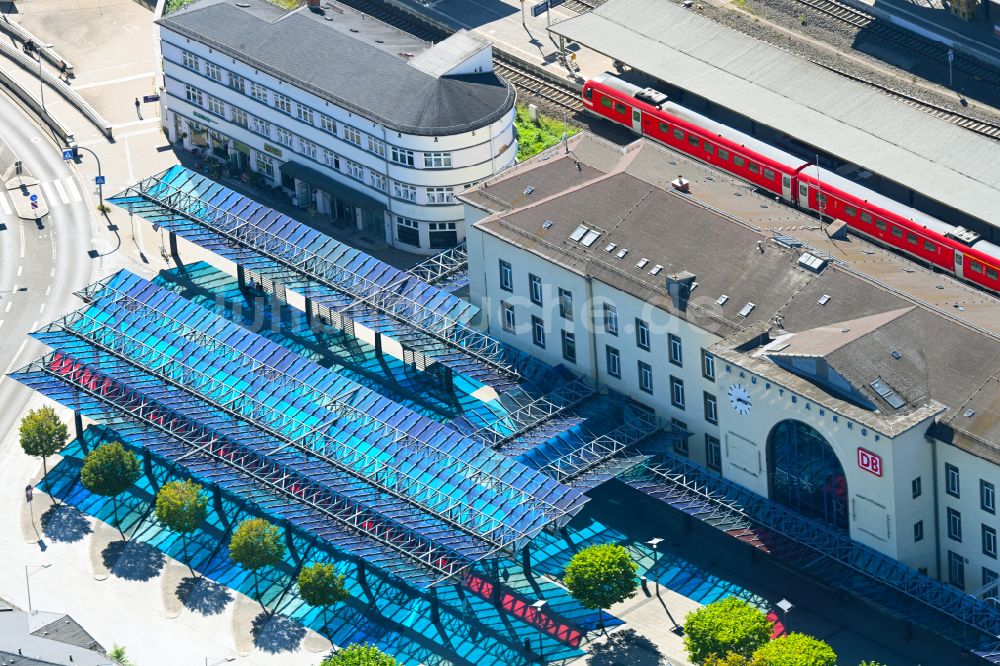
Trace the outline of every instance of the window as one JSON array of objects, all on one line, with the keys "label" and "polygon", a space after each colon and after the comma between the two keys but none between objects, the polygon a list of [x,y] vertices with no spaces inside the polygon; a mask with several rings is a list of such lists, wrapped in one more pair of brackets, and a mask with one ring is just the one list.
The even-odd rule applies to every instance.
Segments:
[{"label": "window", "polygon": [[512,265],[508,262],[503,260],[499,260],[499,271],[500,287],[501,289],[509,292],[513,292],[513,280]]},{"label": "window", "polygon": [[721,444],[718,438],[705,434],[706,452],[706,461],[708,468],[717,471],[721,471]]},{"label": "window", "polygon": [[384,142],[369,135],[367,139],[368,150],[378,155],[384,159],[386,156],[386,146]]},{"label": "window", "polygon": [[532,340],[533,344],[541,348],[545,349],[545,332],[544,323],[542,319],[536,316],[532,316]]},{"label": "window", "polygon": [[650,335],[648,323],[640,319],[636,318],[635,320],[636,332],[636,343],[639,348],[649,352],[650,349]]},{"label": "window", "polygon": [[892,226],[890,230],[893,236],[900,238],[903,238],[903,231],[901,228],[896,226]]},{"label": "window", "polygon": [[704,409],[705,420],[712,424],[718,424],[717,411],[717,400],[716,396],[705,391],[703,395]]},{"label": "window", "polygon": [[274,96],[274,100],[273,104],[275,108],[282,112],[290,115],[292,112],[292,103],[290,98],[284,95],[275,92]]},{"label": "window", "polygon": [[446,168],[452,166],[452,156],[450,152],[433,152],[429,153],[424,153],[424,166],[427,168]]},{"label": "window", "polygon": [[710,154],[714,154],[715,150],[715,148],[713,144],[706,142],[703,145],[705,152]]},{"label": "window", "polygon": [[332,134],[337,134],[337,124],[335,120],[327,115],[321,114],[320,117],[320,126],[323,130]]},{"label": "window", "polygon": [[658,128],[661,133],[667,134],[669,131],[669,125],[665,123],[660,122],[658,125]]},{"label": "window", "polygon": [[231,119],[234,124],[246,128],[248,125],[248,114],[243,110],[235,107],[231,107],[232,113]]},{"label": "window", "polygon": [[[673,443],[673,451],[680,455],[689,456],[689,445],[688,436],[686,435],[679,438]],[[676,418],[671,418],[670,420],[672,425],[682,431],[687,432],[687,424],[684,422]]]},{"label": "window", "polygon": [[878,230],[885,231],[887,230],[887,224],[884,220],[880,219],[876,219],[875,223]]},{"label": "window", "polygon": [[562,343],[562,355],[564,360],[571,363],[576,363],[576,357],[575,334],[564,330],[561,331]]},{"label": "window", "polygon": [[458,244],[457,231],[457,224],[454,222],[431,222],[429,225],[429,243],[431,248],[437,249],[441,249],[453,247]]},{"label": "window", "polygon": [[945,463],[945,489],[947,494],[957,498],[960,498],[959,471],[956,466]]},{"label": "window", "polygon": [[719,148],[718,152],[718,156],[721,160],[728,161],[730,155],[727,150],[720,148]]},{"label": "window", "polygon": [[980,493],[981,509],[991,514],[995,514],[995,488],[994,484],[980,479]]},{"label": "window", "polygon": [[371,171],[369,175],[371,186],[381,191],[387,191],[388,187],[388,181],[384,174],[373,171]]},{"label": "window", "polygon": [[296,114],[299,120],[300,120],[311,125],[314,124],[314,113],[312,109],[301,104],[296,104]]},{"label": "window", "polygon": [[266,88],[260,84],[255,82],[251,82],[249,89],[252,97],[265,103],[266,104],[268,100],[268,92]]},{"label": "window", "polygon": [[919,497],[921,495],[922,491],[921,477],[916,477],[911,483],[912,496],[914,499]]},{"label": "window", "polygon": [[288,147],[292,147],[294,139],[294,135],[290,131],[285,128],[280,126],[276,126],[276,138],[277,142]]},{"label": "window", "polygon": [[359,146],[362,146],[362,133],[357,128],[348,125],[344,125],[343,130],[343,135],[346,140]]},{"label": "window", "polygon": [[907,232],[906,239],[909,244],[916,246],[918,243],[918,237],[914,234],[910,232]]},{"label": "window", "polygon": [[228,86],[233,89],[238,91],[244,94],[245,88],[245,79],[241,76],[232,72],[227,72],[228,76]]},{"label": "window", "polygon": [[189,85],[185,85],[185,95],[187,100],[193,104],[200,106],[204,105],[203,104],[202,94],[200,90]]},{"label": "window", "polygon": [[684,385],[683,380],[673,376],[670,377],[671,397],[671,401],[674,406],[680,409],[685,409],[685,404]]},{"label": "window", "polygon": [[947,529],[948,537],[953,540],[958,542],[962,542],[962,531],[961,516],[960,512],[952,508],[947,508]]},{"label": "window", "polygon": [[612,108],[613,104],[612,100],[608,97],[604,96],[601,99],[601,105],[607,108]]},{"label": "window", "polygon": [[[1000,574],[986,567],[982,567],[982,587],[987,587],[996,581],[1000,578]],[[996,599],[998,595],[997,587],[994,587],[984,592],[983,597],[985,599],[991,598]]]},{"label": "window", "polygon": [[750,172],[756,174],[760,172],[760,166],[752,162],[748,163],[748,168]]},{"label": "window", "polygon": [[670,362],[678,366],[682,366],[682,344],[681,339],[679,336],[672,334],[668,334],[669,350],[669,358]]},{"label": "window", "polygon": [[763,168],[763,175],[765,179],[774,181],[775,177],[775,174],[773,170],[767,168]]},{"label": "window", "polygon": [[315,160],[317,157],[317,145],[300,137],[299,138],[300,152],[310,158]]},{"label": "window", "polygon": [[186,51],[182,51],[182,60],[184,67],[197,71],[199,70],[199,58],[194,54]]},{"label": "window", "polygon": [[936,246],[932,241],[924,240],[923,244],[925,251],[936,252]]},{"label": "window", "polygon": [[333,152],[328,149],[323,149],[323,160],[326,165],[338,170],[340,169],[340,164],[339,157]]},{"label": "window", "polygon": [[983,265],[975,260],[970,260],[970,267],[972,271],[979,274],[983,274]]},{"label": "window", "polygon": [[964,558],[960,555],[952,551],[948,551],[948,576],[950,584],[963,590],[965,585],[964,576]]},{"label": "window", "polygon": [[253,131],[266,137],[270,137],[270,123],[256,116],[252,116],[252,129]]},{"label": "window", "polygon": [[715,382],[715,356],[703,349],[701,350],[702,364],[702,371],[703,377],[711,381]]},{"label": "window", "polygon": [[416,221],[406,218],[397,216],[397,240],[402,243],[415,247],[420,247],[419,234],[419,225]]},{"label": "window", "polygon": [[453,187],[427,187],[427,200],[429,204],[441,204],[454,203]]},{"label": "window", "polygon": [[872,217],[869,213],[862,211],[860,214],[860,218],[863,223],[870,224],[872,223]]},{"label": "window", "polygon": [[653,373],[651,365],[642,361],[638,361],[639,389],[645,392],[652,394],[653,392]]},{"label": "window", "polygon": [[591,88],[586,88],[583,92],[583,94],[584,98],[588,100],[592,100],[593,94],[593,89]]},{"label": "window", "polygon": [[257,171],[264,174],[273,180],[274,176],[273,159],[265,153],[257,151],[256,156]]},{"label": "window", "polygon": [[674,127],[673,134],[676,139],[684,139],[685,135],[682,129],[675,128]]},{"label": "window", "polygon": [[543,306],[543,296],[541,279],[537,276],[529,273],[529,297],[531,302],[536,305]]},{"label": "window", "polygon": [[733,157],[733,161],[734,165],[739,167],[743,167],[745,163],[745,161],[743,157],[734,155]]},{"label": "window", "polygon": [[222,100],[209,95],[207,96],[208,110],[213,113],[222,117],[225,117],[226,113],[226,105]]},{"label": "window", "polygon": [[615,306],[605,302],[603,306],[604,322],[604,328],[606,332],[617,337],[619,328],[618,325],[618,320],[617,309]]},{"label": "window", "polygon": [[561,317],[569,321],[574,321],[573,300],[572,291],[559,288],[558,292],[559,302],[559,313]]},{"label": "window", "polygon": [[856,217],[857,215],[857,209],[853,207],[845,205],[844,210],[845,214],[851,217]]},{"label": "window", "polygon": [[996,529],[985,524],[981,524],[982,550],[983,554],[995,559],[997,558],[997,536]]},{"label": "window", "polygon": [[[350,176],[358,180],[364,181],[365,177],[365,171],[362,165],[346,159],[344,161],[344,171]],[[415,196],[415,188],[414,190],[414,198]]]},{"label": "window", "polygon": [[688,140],[689,144],[696,148],[699,146],[700,142],[699,138],[692,134],[688,134]]},{"label": "window", "polygon": [[924,536],[923,521],[919,520],[913,524],[913,536],[914,542],[918,542],[922,540]]},{"label": "window", "polygon": [[393,146],[391,150],[391,161],[407,166],[414,166],[414,155],[413,151],[400,148]]},{"label": "window", "polygon": [[214,63],[206,62],[206,75],[210,78],[216,81],[221,81],[222,77],[220,67]]},{"label": "window", "polygon": [[610,376],[621,379],[620,353],[618,349],[610,346],[606,346],[606,362],[607,372]]},{"label": "window", "polygon": [[515,333],[515,318],[514,307],[510,304],[501,301],[502,328],[509,333]]},{"label": "window", "polygon": [[994,281],[998,279],[998,274],[997,270],[990,268],[986,268],[986,274],[987,278]]},{"label": "window", "polygon": [[615,103],[615,109],[616,113],[623,114],[625,114],[627,111],[626,107],[622,104],[618,103]]},{"label": "window", "polygon": [[394,196],[408,201],[415,202],[417,198],[416,187],[412,185],[404,184],[393,180],[393,192]]}]

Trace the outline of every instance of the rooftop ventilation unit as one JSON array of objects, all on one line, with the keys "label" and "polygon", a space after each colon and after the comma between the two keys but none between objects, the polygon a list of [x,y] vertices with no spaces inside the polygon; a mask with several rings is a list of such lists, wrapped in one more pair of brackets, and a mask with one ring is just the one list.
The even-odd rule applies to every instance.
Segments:
[{"label": "rooftop ventilation unit", "polygon": [[629,250],[626,248],[622,248],[617,252],[615,256],[620,259],[625,257],[628,253]]},{"label": "rooftop ventilation unit", "polygon": [[820,306],[824,306],[831,300],[831,296],[827,294],[823,294],[818,300],[817,302]]},{"label": "rooftop ventilation unit", "polygon": [[608,243],[604,248],[605,253],[610,253],[618,246],[614,243]]},{"label": "rooftop ventilation unit", "polygon": [[898,351],[893,349],[890,353],[892,357],[896,360],[901,360],[902,358],[902,354]]},{"label": "rooftop ventilation unit", "polygon": [[546,220],[543,224],[543,229],[547,229],[551,228],[554,224],[555,223],[551,220]]},{"label": "rooftop ventilation unit", "polygon": [[659,108],[660,106],[668,101],[668,96],[664,93],[650,87],[648,87],[635,92],[633,96],[637,99],[648,103]]},{"label": "rooftop ventilation unit", "polygon": [[646,258],[641,258],[635,265],[635,267],[641,269],[645,267],[649,262],[650,261]]},{"label": "rooftop ventilation unit", "polygon": [[827,260],[816,256],[808,252],[805,252],[799,257],[798,262],[799,266],[818,274],[827,266]]},{"label": "rooftop ventilation unit", "polygon": [[723,294],[715,301],[716,304],[721,306],[725,304],[729,299],[729,295]]},{"label": "rooftop ventilation unit", "polygon": [[569,239],[578,243],[590,229],[585,225],[581,224],[570,234]]},{"label": "rooftop ventilation unit", "polygon": [[958,241],[970,247],[982,237],[976,232],[960,226],[957,226],[947,233],[945,235]]},{"label": "rooftop ventilation unit", "polygon": [[685,311],[696,278],[694,274],[688,271],[682,271],[678,273],[670,274],[666,277],[666,287],[671,299],[673,306],[680,311]]},{"label": "rooftop ventilation unit", "polygon": [[676,190],[684,193],[688,193],[690,189],[690,182],[686,179],[679,175],[675,180],[671,181],[671,186]]},{"label": "rooftop ventilation unit", "polygon": [[890,405],[894,409],[898,409],[902,407],[907,403],[891,388],[881,379],[877,379],[869,384],[872,389]]},{"label": "rooftop ventilation unit", "polygon": [[739,310],[738,315],[742,317],[747,317],[753,310],[756,306],[756,304],[752,302],[749,302]]},{"label": "rooftop ventilation unit", "polygon": [[523,190],[523,194],[525,195],[529,195],[533,193],[534,189],[534,187],[529,185]]},{"label": "rooftop ventilation unit", "polygon": [[658,274],[662,271],[663,267],[662,265],[656,264],[649,272],[649,274],[654,276]]},{"label": "rooftop ventilation unit", "polygon": [[586,247],[591,247],[601,235],[601,232],[591,229],[586,232],[586,233],[580,241],[581,244]]}]

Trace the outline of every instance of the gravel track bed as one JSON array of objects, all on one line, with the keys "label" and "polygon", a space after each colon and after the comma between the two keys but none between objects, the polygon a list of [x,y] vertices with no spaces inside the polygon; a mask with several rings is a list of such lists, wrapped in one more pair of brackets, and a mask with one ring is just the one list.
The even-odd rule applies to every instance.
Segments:
[{"label": "gravel track bed", "polygon": [[[738,11],[706,5],[700,10],[702,14],[724,25],[819,63],[845,72],[978,120],[1000,124],[1000,110],[980,104],[963,106],[955,94],[948,95],[913,84],[915,75],[888,62],[856,49],[855,45],[862,30],[790,0],[751,0],[744,5],[745,10],[766,20],[804,35],[806,39],[796,38],[747,16]],[[956,87],[975,99],[1000,106],[1000,92],[993,87],[955,73]],[[808,39],[826,43],[857,58],[894,71],[896,75],[891,75],[878,68],[865,66],[853,59],[843,57],[810,43]],[[919,67],[930,72],[939,66],[911,53],[900,53],[900,59],[921,59]],[[939,65],[945,68],[943,78],[947,79],[946,65]]]}]

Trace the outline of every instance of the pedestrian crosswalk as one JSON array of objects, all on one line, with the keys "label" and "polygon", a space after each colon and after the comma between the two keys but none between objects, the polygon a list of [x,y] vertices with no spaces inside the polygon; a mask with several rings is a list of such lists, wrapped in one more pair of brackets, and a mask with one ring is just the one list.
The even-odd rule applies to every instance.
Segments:
[{"label": "pedestrian crosswalk", "polygon": [[[39,186],[46,205],[51,209],[56,207],[78,203],[84,201],[84,194],[73,177],[64,178],[38,182]],[[16,214],[10,198],[11,194],[0,189],[0,213],[5,218]]]}]

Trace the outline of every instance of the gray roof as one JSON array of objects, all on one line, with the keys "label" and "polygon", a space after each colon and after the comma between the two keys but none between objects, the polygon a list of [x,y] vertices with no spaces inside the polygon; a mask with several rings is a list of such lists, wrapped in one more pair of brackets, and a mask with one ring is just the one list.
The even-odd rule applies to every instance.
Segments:
[{"label": "gray roof", "polygon": [[[767,241],[762,252],[756,242],[768,238],[743,222],[711,209],[697,199],[710,184],[702,179],[693,195],[676,194],[668,184],[679,168],[674,154],[646,140],[618,152],[618,165],[609,164],[608,153],[586,135],[571,140],[571,154],[556,153],[541,163],[530,162],[462,194],[462,198],[492,214],[475,224],[478,229],[687,319],[724,339],[716,346],[722,356],[745,364],[753,371],[787,383],[813,399],[837,407],[852,418],[892,435],[940,412],[940,418],[984,441],[979,447],[955,440],[960,446],[1000,463],[1000,338],[978,331],[899,292],[885,289],[854,270],[832,263],[818,274],[797,265],[801,250],[785,249]],[[821,357],[881,407],[878,414],[848,404],[774,364],[760,348],[738,353],[741,342],[767,331],[776,314],[781,314],[780,332],[794,334],[785,354]],[[687,270],[698,282],[687,310],[678,312],[666,290],[666,276]],[[908,402],[904,408],[892,411],[869,385],[880,376]],[[602,233],[588,249],[569,237],[581,223]],[[575,161],[590,152],[602,168],[593,168],[584,158],[579,171]],[[523,196],[525,184],[538,184],[537,196]],[[756,305],[744,318],[738,313],[749,301]],[[649,273],[657,263],[663,267],[656,276]],[[720,306],[715,301],[724,293],[729,299]],[[624,247],[630,251],[621,259],[615,255]],[[640,269],[636,265],[643,257],[649,261]],[[833,295],[821,305],[821,296]]]},{"label": "gray roof", "polygon": [[[244,0],[250,7],[238,7],[235,0],[202,0],[158,20],[160,26],[202,43],[396,131],[420,135],[447,135],[470,131],[497,121],[512,108],[515,98],[514,89],[492,72],[452,76],[434,76],[409,63],[406,58],[430,47],[426,43],[346,7],[334,4],[318,13],[303,7],[288,13],[262,0]],[[468,36],[458,36],[463,49],[468,50]]]},{"label": "gray roof", "polygon": [[931,116],[769,44],[754,39],[669,2],[658,0],[611,0],[595,10],[552,26],[550,30],[733,110],[904,185],[933,199],[991,224],[1000,225],[1000,170],[996,169],[998,144]]},{"label": "gray roof", "polygon": [[68,666],[113,666],[117,663],[104,654],[103,648],[68,615],[40,612],[28,613],[18,610],[0,612],[0,655],[5,655],[4,664],[13,664],[17,666],[33,666],[37,664]]}]

